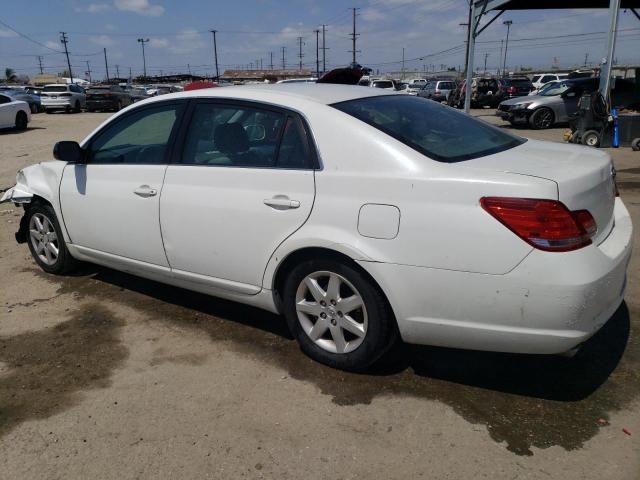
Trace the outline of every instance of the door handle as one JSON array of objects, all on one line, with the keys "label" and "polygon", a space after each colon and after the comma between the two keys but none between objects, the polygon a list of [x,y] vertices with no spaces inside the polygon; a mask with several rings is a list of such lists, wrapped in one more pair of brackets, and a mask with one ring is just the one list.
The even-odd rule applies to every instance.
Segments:
[{"label": "door handle", "polygon": [[263,200],[263,203],[268,206],[277,210],[282,210],[295,209],[300,207],[300,202],[296,200],[290,200],[287,196],[281,195],[277,195],[272,198]]},{"label": "door handle", "polygon": [[139,196],[144,198],[151,197],[157,195],[157,190],[151,188],[147,185],[141,185],[141,186],[136,189],[135,189],[133,193]]}]

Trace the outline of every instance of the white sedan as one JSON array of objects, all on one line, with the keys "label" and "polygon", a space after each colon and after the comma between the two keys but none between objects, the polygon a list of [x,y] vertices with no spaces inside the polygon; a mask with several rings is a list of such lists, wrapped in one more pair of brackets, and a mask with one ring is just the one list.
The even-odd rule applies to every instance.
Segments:
[{"label": "white sedan", "polygon": [[59,142],[54,149],[55,160],[28,167],[17,174],[17,184],[2,197],[26,208],[17,239],[27,243],[40,268],[52,274],[66,273],[82,260],[284,314],[304,353],[333,367],[356,370],[370,366],[397,341],[481,350],[559,355],[574,350],[604,325],[623,301],[632,235],[630,216],[616,192],[613,164],[607,154],[583,147],[526,140],[429,100],[370,88],[320,84],[299,84],[208,89],[161,96],[136,103],[108,119],[81,143]]},{"label": "white sedan", "polygon": [[9,128],[14,128],[18,130],[25,130],[27,127],[31,119],[31,112],[28,102],[17,100],[7,95],[0,94],[0,129]]}]

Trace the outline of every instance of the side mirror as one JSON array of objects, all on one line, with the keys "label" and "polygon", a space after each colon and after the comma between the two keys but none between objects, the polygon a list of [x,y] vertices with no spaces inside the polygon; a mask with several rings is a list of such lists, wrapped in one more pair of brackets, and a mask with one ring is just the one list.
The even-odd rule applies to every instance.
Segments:
[{"label": "side mirror", "polygon": [[53,151],[53,155],[55,159],[72,163],[84,163],[85,159],[85,153],[77,142],[73,141],[60,141],[55,144]]}]

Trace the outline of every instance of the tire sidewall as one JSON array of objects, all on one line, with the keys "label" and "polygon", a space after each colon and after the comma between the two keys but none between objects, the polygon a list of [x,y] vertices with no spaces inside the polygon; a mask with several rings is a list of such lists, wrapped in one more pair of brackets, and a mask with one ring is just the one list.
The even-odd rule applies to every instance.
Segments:
[{"label": "tire sidewall", "polygon": [[[534,111],[531,115],[529,121],[531,127],[538,130],[541,129],[545,129],[550,128],[552,127],[554,122],[553,111],[545,106]],[[545,111],[546,111],[550,112],[552,116],[552,120],[550,124],[549,125],[545,127],[541,127],[537,125],[536,120],[539,115]]]},{"label": "tire sidewall", "polygon": [[47,217],[53,226],[58,239],[59,253],[57,260],[53,265],[48,265],[41,261],[34,249],[29,231],[27,233],[27,243],[32,256],[40,268],[47,273],[57,274],[62,273],[68,270],[70,265],[73,260],[68,252],[61,228],[57,220],[55,212],[51,206],[44,204],[36,204],[31,206],[26,214],[26,222],[29,227],[32,216],[39,213]]},{"label": "tire sidewall", "polygon": [[[364,274],[352,267],[331,259],[305,261],[294,268],[289,274],[285,282],[283,301],[283,310],[290,330],[295,339],[299,342],[301,348],[308,356],[317,361],[334,368],[353,371],[360,371],[369,367],[384,354],[396,339],[395,333],[394,320],[381,293]],[[307,275],[318,271],[327,271],[338,274],[347,279],[356,288],[363,299],[367,312],[367,332],[361,345],[353,351],[345,354],[336,354],[326,351],[315,344],[304,331],[298,319],[296,308],[296,293],[301,282]]]}]

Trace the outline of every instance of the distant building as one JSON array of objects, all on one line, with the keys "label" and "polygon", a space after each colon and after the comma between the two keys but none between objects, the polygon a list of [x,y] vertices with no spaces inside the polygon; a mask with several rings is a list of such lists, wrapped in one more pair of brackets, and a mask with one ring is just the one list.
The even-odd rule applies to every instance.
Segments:
[{"label": "distant building", "polygon": [[299,78],[309,78],[312,76],[312,72],[308,69],[298,70],[268,70],[225,70],[219,79],[234,82],[240,82],[253,81],[262,82],[266,81],[273,82],[280,80]]},{"label": "distant building", "polygon": [[60,77],[56,75],[44,74],[36,75],[31,79],[30,83],[35,86],[42,86],[50,84],[64,84],[75,83],[82,86],[89,85],[89,82],[83,79],[73,78],[73,83],[71,78],[67,77]]}]

